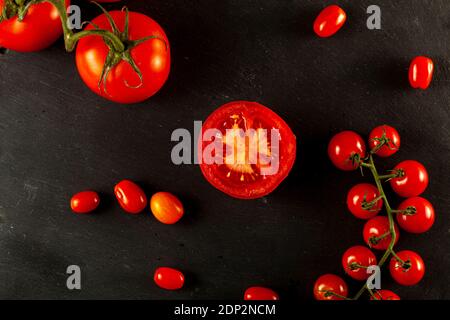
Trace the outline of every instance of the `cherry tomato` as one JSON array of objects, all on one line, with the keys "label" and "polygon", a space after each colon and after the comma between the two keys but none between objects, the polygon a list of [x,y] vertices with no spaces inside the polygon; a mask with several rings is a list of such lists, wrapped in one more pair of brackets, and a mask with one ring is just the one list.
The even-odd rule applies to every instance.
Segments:
[{"label": "cherry tomato", "polygon": [[256,287],[250,287],[245,291],[244,296],[244,300],[279,300],[279,297],[277,293],[272,290],[268,288],[255,286]]},{"label": "cherry tomato", "polygon": [[389,266],[390,273],[393,279],[398,283],[405,286],[411,286],[417,284],[423,277],[425,273],[425,266],[423,261],[419,254],[415,252],[408,250],[397,252],[397,256],[405,263],[403,264],[394,257],[392,257]]},{"label": "cherry tomato", "polygon": [[433,75],[434,67],[433,61],[429,58],[424,56],[418,56],[413,59],[410,65],[409,70],[409,81],[411,86],[416,89],[419,88],[424,90],[428,88],[432,80]]},{"label": "cherry tomato", "polygon": [[[378,216],[368,220],[364,226],[363,233],[363,237],[366,244],[370,247],[374,249],[381,250],[386,250],[391,242],[392,237],[389,233],[389,221],[387,217],[382,216]],[[394,227],[396,235],[395,245],[398,241],[400,236],[399,230],[396,224],[394,222]],[[375,239],[381,237],[381,239]]]},{"label": "cherry tomato", "polygon": [[415,233],[423,233],[427,231],[431,228],[434,223],[435,219],[435,212],[433,207],[429,201],[421,197],[412,197],[414,198],[409,198],[402,202],[398,208],[398,210],[404,211],[409,208],[415,211],[411,214],[407,213],[403,214],[401,213],[397,214],[397,221],[400,227],[404,230],[408,232]]},{"label": "cherry tomato", "polygon": [[393,292],[389,290],[378,290],[374,292],[375,297],[371,296],[370,300],[400,300],[400,297],[396,294]]},{"label": "cherry tomato", "polygon": [[[325,274],[318,278],[315,283],[313,291],[316,300],[343,300],[342,296],[343,297],[347,297],[348,293],[348,289],[347,285],[343,279],[333,274]],[[333,295],[332,293],[339,295],[340,296]]]},{"label": "cherry tomato", "polygon": [[182,288],[185,282],[185,278],[182,272],[176,269],[167,267],[160,267],[155,270],[154,276],[154,282],[161,288],[168,290],[177,290]]},{"label": "cherry tomato", "polygon": [[177,222],[182,217],[184,213],[184,209],[182,203],[177,197],[170,193],[166,192],[158,192],[151,197],[150,204],[150,208],[156,219],[165,224],[173,224]]},{"label": "cherry tomato", "polygon": [[[27,52],[38,51],[46,48],[53,44],[63,33],[59,14],[57,10],[52,4],[45,2],[31,5],[21,23],[16,16],[0,23],[0,46],[14,51]],[[5,0],[0,0],[0,13],[5,5]],[[70,0],[65,0],[66,7],[70,5]]]},{"label": "cherry tomato", "polygon": [[342,265],[346,273],[352,278],[356,280],[362,281],[367,279],[370,275],[370,273],[367,273],[367,267],[377,264],[377,260],[375,256],[372,251],[367,248],[363,246],[353,246],[347,250],[344,254],[342,258]]},{"label": "cherry tomato", "polygon": [[132,214],[136,214],[144,210],[147,205],[147,200],[146,196],[144,192],[138,185],[131,181],[127,180],[123,180],[117,184],[114,189],[114,192],[119,203],[123,209],[127,212]]},{"label": "cherry tomato", "polygon": [[399,172],[403,175],[400,177],[391,179],[390,184],[395,193],[402,197],[408,198],[417,196],[423,193],[427,187],[429,182],[428,174],[424,166],[420,163],[416,161],[412,160],[407,160],[398,164],[393,170],[393,172]]},{"label": "cherry tomato", "polygon": [[100,198],[97,192],[91,191],[83,191],[76,194],[72,197],[70,202],[72,210],[77,213],[88,213],[95,210],[98,206],[100,202]]},{"label": "cherry tomato", "polygon": [[282,118],[268,108],[256,102],[234,101],[221,106],[209,116],[203,125],[198,150],[201,171],[209,183],[226,194],[240,199],[252,199],[262,197],[273,191],[288,175],[294,163],[296,156],[296,139],[292,131]]},{"label": "cherry tomato", "polygon": [[315,33],[320,37],[329,37],[333,35],[343,26],[345,22],[347,17],[345,11],[337,5],[330,5],[323,9],[317,17],[314,22],[313,28]]},{"label": "cherry tomato", "polygon": [[[380,199],[375,202],[373,206],[369,204],[380,195],[378,189],[374,185],[366,183],[362,183],[356,185],[349,190],[347,197],[347,206],[351,213],[356,217],[362,219],[369,219],[375,216],[379,213],[382,208],[384,200]],[[365,210],[363,206],[368,206]]]},{"label": "cherry tomato", "polygon": [[331,140],[328,146],[328,155],[334,165],[338,168],[342,170],[349,171],[357,169],[359,166],[359,159],[365,158],[366,151],[366,147],[364,141],[361,136],[356,133],[352,131],[344,131],[335,135]]},{"label": "cherry tomato", "polygon": [[382,125],[377,127],[372,130],[369,136],[369,146],[372,151],[381,143],[380,139],[386,139],[386,143],[376,151],[376,154],[381,157],[388,157],[392,155],[398,151],[400,147],[400,136],[396,129],[390,126],[386,125]]},{"label": "cherry tomato", "polygon": [[[135,103],[143,101],[152,96],[161,88],[168,78],[170,67],[170,55],[169,42],[162,28],[153,20],[147,16],[134,12],[129,12],[129,40],[138,40],[150,36],[156,36],[157,38],[146,41],[131,49],[131,55],[143,76],[142,82],[129,63],[122,61],[111,70],[104,84],[98,85],[102,75],[102,69],[105,63],[109,49],[101,37],[97,36],[89,36],[81,39],[78,44],[76,52],[76,61],[78,72],[85,83],[92,91],[105,98],[118,103]],[[96,18],[87,26],[86,30],[94,29],[94,24],[103,29],[113,31],[104,13]],[[124,27],[126,13],[122,11],[111,11],[110,14],[121,31]]]}]

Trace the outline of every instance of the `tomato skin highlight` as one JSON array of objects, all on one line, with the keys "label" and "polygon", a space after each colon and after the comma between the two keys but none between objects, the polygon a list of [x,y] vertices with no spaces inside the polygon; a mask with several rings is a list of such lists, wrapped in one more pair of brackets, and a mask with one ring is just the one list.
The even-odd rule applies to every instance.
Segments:
[{"label": "tomato skin highlight", "polygon": [[181,289],[184,285],[185,279],[184,274],[180,271],[176,269],[168,267],[160,267],[155,270],[154,277],[154,282],[161,288],[168,290],[177,290]]},{"label": "tomato skin highlight", "polygon": [[434,65],[433,60],[429,58],[424,56],[419,56],[414,58],[411,62],[409,69],[409,81],[412,88],[424,90],[428,88],[432,80],[434,69]]},{"label": "tomato skin highlight", "polygon": [[367,248],[363,246],[353,246],[346,251],[343,255],[342,260],[342,265],[347,275],[356,280],[362,281],[366,280],[370,275],[365,268],[352,268],[351,265],[355,263],[363,267],[368,267],[377,264],[377,260],[375,256],[372,251]]},{"label": "tomato skin highlight", "polygon": [[420,282],[423,277],[425,273],[425,265],[420,255],[413,251],[408,250],[404,250],[397,253],[398,257],[405,262],[409,260],[410,266],[409,268],[404,268],[400,262],[394,257],[391,258],[389,266],[390,273],[393,279],[398,283],[405,286],[411,286],[416,284]]},{"label": "tomato skin highlight", "polygon": [[[6,48],[10,50],[21,52],[31,52],[43,50],[53,44],[63,33],[60,17],[56,8],[51,4],[46,2],[32,5],[29,9],[25,17],[21,23],[16,16],[0,23],[0,47]],[[5,0],[0,0],[0,13],[5,5]],[[68,7],[71,1],[65,0],[66,7]]]},{"label": "tomato skin highlight", "polygon": [[349,171],[355,170],[359,167],[359,163],[353,163],[351,158],[355,155],[359,155],[360,160],[364,158],[366,154],[366,146],[364,141],[361,136],[356,133],[352,131],[343,131],[332,137],[328,146],[328,155],[333,164],[340,170]]},{"label": "tomato skin highlight", "polygon": [[396,171],[401,170],[405,173],[403,177],[394,178],[390,180],[390,184],[395,193],[402,197],[406,198],[419,196],[421,194],[425,191],[429,183],[429,179],[427,171],[423,165],[417,161],[413,160],[407,160],[398,164],[393,170]]},{"label": "tomato skin highlight", "polygon": [[114,189],[114,193],[121,207],[128,213],[133,214],[137,214],[146,208],[147,204],[147,198],[144,192],[138,185],[133,182],[129,180],[123,180],[117,184]]},{"label": "tomato skin highlight", "polygon": [[70,202],[72,211],[83,214],[84,213],[88,213],[93,211],[99,206],[100,202],[100,198],[97,192],[91,191],[84,191],[77,193],[72,197]]},{"label": "tomato skin highlight", "polygon": [[393,292],[389,290],[377,290],[374,294],[376,298],[375,299],[372,295],[370,299],[371,300],[401,300],[399,296]]},{"label": "tomato skin highlight", "polygon": [[179,221],[184,214],[184,210],[183,206],[181,202],[177,197],[170,193],[166,192],[158,192],[151,197],[150,203],[150,207],[152,212],[156,219],[165,224],[173,224]]},{"label": "tomato skin highlight", "polygon": [[314,296],[316,300],[343,300],[343,298],[332,295],[326,296],[326,291],[333,292],[341,296],[348,297],[348,287],[344,280],[340,277],[333,274],[326,274],[321,276],[316,280],[313,291]]},{"label": "tomato skin highlight", "polygon": [[383,200],[379,199],[373,207],[369,210],[363,210],[362,205],[365,197],[366,202],[370,202],[380,196],[378,189],[374,185],[367,183],[362,183],[356,185],[349,190],[347,197],[347,206],[350,212],[356,217],[360,219],[368,219],[372,218],[378,214],[382,208],[383,204]]},{"label": "tomato skin highlight", "polygon": [[[76,54],[76,65],[81,78],[92,91],[106,99],[119,103],[128,104],[141,102],[149,98],[158,92],[167,80],[170,70],[170,50],[169,41],[162,28],[154,20],[147,16],[136,12],[129,12],[129,40],[138,40],[150,36],[155,36],[161,39],[151,39],[131,49],[131,56],[142,72],[143,78],[142,84],[137,74],[127,62],[122,61],[112,69],[107,78],[105,83],[99,86],[99,82],[109,49],[100,36],[89,36],[81,39],[77,45]],[[111,11],[110,13],[120,30],[123,31],[125,20],[125,11]],[[106,16],[102,14],[91,21],[96,24],[102,29],[112,31]],[[84,30],[90,30],[95,27],[88,25]]]},{"label": "tomato skin highlight", "polygon": [[431,203],[427,200],[421,197],[413,197],[405,200],[399,205],[398,210],[405,210],[409,207],[413,207],[417,210],[414,214],[410,215],[399,213],[397,215],[397,221],[400,227],[404,230],[411,233],[423,233],[427,231],[431,228],[434,223],[435,219],[435,212],[433,207]]},{"label": "tomato skin highlight", "polygon": [[399,150],[401,142],[399,133],[396,129],[390,126],[386,125],[382,125],[377,127],[373,129],[369,135],[369,147],[372,151],[380,142],[375,139],[379,138],[377,139],[382,138],[383,134],[391,141],[387,144],[384,144],[375,154],[381,157],[388,157],[394,154]]},{"label": "tomato skin highlight", "polygon": [[319,14],[315,20],[313,25],[313,29],[316,34],[320,37],[324,38],[329,37],[333,35],[342,28],[347,18],[345,11],[337,5],[330,5],[323,9]]},{"label": "tomato skin highlight", "polygon": [[268,288],[256,286],[252,287],[250,287],[245,291],[244,296],[244,300],[255,300],[264,301],[275,300],[279,300],[279,298],[278,294],[274,291]]},{"label": "tomato skin highlight", "polygon": [[[369,240],[373,237],[379,237],[389,232],[389,222],[387,217],[383,216],[377,216],[372,218],[365,223],[363,230],[363,234],[364,242],[370,247],[374,249],[381,250],[386,250],[391,242],[392,237],[390,234],[380,240],[375,244]],[[395,243],[396,245],[400,237],[400,233],[398,227],[394,222],[394,227],[396,235]]]}]

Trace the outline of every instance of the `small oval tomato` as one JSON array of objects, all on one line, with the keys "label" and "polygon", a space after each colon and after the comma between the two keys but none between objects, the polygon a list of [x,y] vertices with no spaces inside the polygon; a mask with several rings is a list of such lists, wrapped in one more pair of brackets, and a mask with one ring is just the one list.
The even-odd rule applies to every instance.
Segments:
[{"label": "small oval tomato", "polygon": [[395,193],[402,197],[408,198],[417,196],[423,193],[427,187],[429,182],[428,174],[425,168],[422,164],[417,161],[411,160],[407,160],[398,164],[393,170],[394,173],[400,173],[401,176],[390,180],[390,184]]},{"label": "small oval tomato", "polygon": [[[364,226],[363,231],[363,237],[366,244],[370,247],[379,250],[386,250],[391,242],[392,237],[390,233],[389,225],[389,221],[387,217],[383,216],[378,216],[368,220]],[[399,230],[396,224],[394,222],[394,227],[396,235],[395,244],[398,242],[400,235]]]},{"label": "small oval tomato", "polygon": [[91,191],[83,191],[76,194],[72,197],[70,202],[72,210],[77,213],[88,213],[95,210],[98,206],[100,202],[100,198],[97,192]]},{"label": "small oval tomato", "polygon": [[132,214],[136,214],[144,210],[147,205],[147,198],[144,192],[138,185],[131,181],[127,180],[123,180],[117,184],[114,189],[114,192],[117,199],[122,208],[127,212]]},{"label": "small oval tomato", "polygon": [[348,289],[347,285],[343,279],[333,274],[325,274],[318,278],[315,283],[313,291],[316,300],[343,300],[343,297],[347,297],[348,293]]},{"label": "small oval tomato", "polygon": [[400,300],[400,297],[396,294],[393,292],[389,290],[378,290],[374,292],[374,298],[373,296],[369,299],[372,300]]},{"label": "small oval tomato", "polygon": [[184,213],[184,209],[182,203],[177,197],[170,193],[166,192],[158,192],[151,197],[150,203],[150,207],[152,212],[156,219],[165,224],[173,224],[180,220]]},{"label": "small oval tomato", "polygon": [[398,283],[405,286],[411,286],[417,284],[423,277],[425,273],[425,266],[423,261],[419,254],[415,252],[409,250],[405,250],[397,253],[397,255],[404,263],[399,262],[396,257],[392,257],[389,266],[390,273],[393,279]]},{"label": "small oval tomato", "polygon": [[167,267],[160,267],[155,270],[154,277],[154,282],[161,288],[168,290],[176,290],[181,289],[184,285],[185,279],[184,274],[180,271],[176,269]]},{"label": "small oval tomato", "polygon": [[[39,51],[48,47],[56,41],[63,34],[60,17],[57,9],[50,3],[45,2],[31,5],[21,23],[16,16],[0,23],[0,47],[6,48],[14,51],[25,52]],[[0,0],[0,13],[3,9],[5,4],[5,0]],[[65,0],[66,7],[68,7],[71,1]]]},{"label": "small oval tomato", "polygon": [[372,251],[367,248],[363,246],[353,246],[346,251],[343,255],[342,260],[342,265],[346,273],[352,278],[356,280],[362,281],[367,279],[370,275],[370,273],[367,273],[367,267],[377,264],[377,260],[375,256]]},{"label": "small oval tomato", "polygon": [[317,17],[314,22],[313,28],[315,33],[320,37],[329,37],[333,35],[340,29],[341,29],[345,22],[347,17],[345,11],[337,5],[330,5],[323,9]]},{"label": "small oval tomato", "polygon": [[349,190],[347,197],[347,206],[351,213],[356,217],[362,219],[369,219],[375,216],[379,213],[382,208],[384,200],[380,199],[372,203],[380,195],[378,189],[374,185],[366,183],[362,183],[356,185]]},{"label": "small oval tomato", "polygon": [[360,161],[359,160],[364,158],[366,153],[366,146],[361,136],[356,133],[352,131],[344,131],[335,135],[331,140],[328,146],[328,155],[333,164],[338,168],[342,170],[349,171],[357,169],[359,166]]},{"label": "small oval tomato", "polygon": [[413,59],[410,65],[409,70],[409,81],[411,86],[416,89],[419,88],[424,90],[428,88],[432,80],[433,73],[434,69],[434,65],[432,59],[424,56],[418,56]]},{"label": "small oval tomato", "polygon": [[279,300],[279,298],[278,294],[274,291],[268,288],[255,286],[256,287],[250,287],[245,291],[244,296],[244,300]]},{"label": "small oval tomato", "polygon": [[[400,146],[400,136],[397,130],[390,126],[386,125],[382,125],[377,127],[372,130],[369,136],[369,146],[371,150],[377,149],[376,154],[381,157],[388,157],[394,154],[399,150]],[[383,143],[381,147],[378,146]]]},{"label": "small oval tomato", "polygon": [[429,201],[421,197],[412,197],[414,198],[409,198],[404,201],[399,205],[398,210],[404,211],[408,211],[413,210],[413,213],[406,212],[397,214],[397,221],[400,227],[404,230],[408,232],[415,233],[422,233],[427,231],[431,228],[434,223],[435,219],[435,212],[433,207]]}]

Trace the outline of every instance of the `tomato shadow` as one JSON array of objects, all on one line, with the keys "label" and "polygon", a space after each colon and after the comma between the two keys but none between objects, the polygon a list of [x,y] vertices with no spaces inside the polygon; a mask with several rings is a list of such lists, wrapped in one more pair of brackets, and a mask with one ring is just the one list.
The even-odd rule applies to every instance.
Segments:
[{"label": "tomato shadow", "polygon": [[102,192],[97,192],[99,195],[100,199],[100,203],[98,207],[92,214],[103,214],[111,211],[116,207],[120,207],[114,195],[112,193]]}]

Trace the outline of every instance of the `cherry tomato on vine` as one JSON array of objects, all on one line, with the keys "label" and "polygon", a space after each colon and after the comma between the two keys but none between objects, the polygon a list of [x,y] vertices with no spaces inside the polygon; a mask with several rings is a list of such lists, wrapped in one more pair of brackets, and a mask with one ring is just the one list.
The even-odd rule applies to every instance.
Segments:
[{"label": "cherry tomato on vine", "polygon": [[114,192],[117,199],[122,208],[127,212],[132,214],[136,214],[144,210],[147,205],[147,198],[144,192],[138,185],[131,181],[127,180],[123,180],[117,184],[114,189]]},{"label": "cherry tomato on vine", "polygon": [[341,29],[345,22],[347,17],[345,11],[337,5],[330,5],[325,8],[321,11],[317,17],[314,22],[313,28],[315,33],[320,37],[329,37],[333,35],[340,29]]},{"label": "cherry tomato on vine", "polygon": [[338,168],[342,170],[348,171],[355,170],[359,167],[359,160],[364,158],[366,154],[366,146],[361,136],[356,133],[352,131],[344,131],[335,135],[331,140],[328,146],[328,155],[333,164]]},{"label": "cherry tomato on vine", "polygon": [[184,285],[185,279],[184,274],[180,271],[176,269],[168,267],[160,267],[155,270],[154,277],[154,282],[161,288],[168,290],[176,290],[181,289]]},{"label": "cherry tomato on vine", "polygon": [[433,60],[424,56],[418,56],[413,59],[410,65],[409,70],[409,81],[411,86],[416,89],[419,88],[424,90],[428,88],[432,80],[434,68]]},{"label": "cherry tomato on vine", "polygon": [[[144,101],[159,91],[168,78],[170,67],[170,55],[169,42],[162,28],[153,20],[147,16],[134,12],[129,12],[129,41],[142,39],[149,36],[158,37],[146,41],[130,49],[132,58],[142,73],[142,81],[129,63],[123,60],[113,67],[104,80],[102,78],[102,73],[109,51],[108,47],[100,36],[90,36],[80,39],[76,51],[76,62],[78,71],[83,81],[92,91],[105,98],[118,103],[135,103]],[[113,31],[105,14],[96,17],[84,30],[90,30],[94,28],[93,23],[101,29]],[[111,11],[110,14],[120,30],[123,31],[126,15],[126,11]]]},{"label": "cherry tomato on vine", "polygon": [[390,273],[393,279],[398,283],[405,286],[411,286],[417,284],[423,277],[425,273],[425,266],[423,261],[419,254],[413,251],[408,250],[404,250],[397,253],[397,255],[404,263],[399,262],[396,257],[392,257],[389,266]]},{"label": "cherry tomato on vine", "polygon": [[373,203],[370,202],[374,201],[380,195],[378,189],[374,185],[367,183],[362,183],[356,185],[349,190],[347,197],[347,206],[350,212],[356,217],[362,219],[369,219],[375,216],[379,213],[382,208],[383,204],[383,200],[381,198]]},{"label": "cherry tomato on vine", "polygon": [[353,246],[346,251],[343,255],[342,260],[342,265],[346,273],[352,278],[356,280],[362,281],[367,279],[370,275],[370,273],[367,273],[367,267],[377,264],[377,260],[375,256],[372,251],[367,248],[363,246]]},{"label": "cherry tomato on vine", "polygon": [[296,137],[284,120],[270,109],[256,102],[240,101],[233,101],[220,107],[211,114],[204,123],[198,146],[198,157],[201,161],[200,168],[206,180],[216,188],[233,197],[244,199],[251,199],[263,197],[276,189],[281,182],[287,177],[294,164],[296,156]]},{"label": "cherry tomato on vine", "polygon": [[182,217],[184,213],[184,209],[182,203],[177,197],[170,193],[166,192],[158,192],[151,197],[150,203],[150,207],[152,212],[156,219],[165,224],[173,224],[177,222]]},{"label": "cherry tomato on vine", "polygon": [[[348,289],[347,285],[344,280],[340,277],[333,274],[326,274],[321,276],[316,280],[313,291],[314,296],[316,300],[343,300],[343,297],[348,297]],[[339,296],[333,295],[333,293],[338,295]]]},{"label": "cherry tomato on vine", "polygon": [[[53,44],[63,33],[59,14],[57,9],[50,3],[46,2],[31,5],[21,23],[16,16],[0,23],[0,47],[6,48],[12,50],[22,52],[27,52],[38,51],[46,48]],[[0,13],[3,9],[5,4],[5,0],[0,0]],[[70,1],[66,0],[65,3],[68,8]]]},{"label": "cherry tomato on vine", "polygon": [[255,286],[254,287],[250,287],[245,291],[244,296],[244,300],[279,300],[279,298],[278,294],[274,291],[268,288]]},{"label": "cherry tomato on vine", "polygon": [[382,140],[386,142],[374,153],[381,157],[388,157],[394,154],[399,150],[400,146],[400,136],[396,129],[390,126],[386,125],[382,125],[377,127],[372,130],[369,136],[369,148],[372,150],[382,143]]},{"label": "cherry tomato on vine", "polygon": [[[363,230],[363,234],[364,242],[370,247],[374,249],[381,250],[386,250],[391,242],[392,237],[390,233],[389,225],[389,221],[387,217],[383,216],[379,216],[369,219],[364,226]],[[394,222],[394,229],[396,234],[395,245],[398,241],[400,236],[399,230],[396,224]]]},{"label": "cherry tomato on vine", "polygon": [[390,180],[390,184],[395,193],[402,197],[408,198],[417,196],[423,193],[427,187],[429,182],[428,174],[425,168],[422,164],[417,161],[411,160],[407,160],[400,163],[393,169],[393,173],[400,172],[401,176]]},{"label": "cherry tomato on vine", "polygon": [[393,292],[389,290],[378,290],[374,292],[374,298],[373,296],[369,299],[372,300],[400,300],[400,297],[396,294]]},{"label": "cherry tomato on vine", "polygon": [[70,202],[72,210],[77,213],[88,213],[95,210],[98,206],[100,202],[100,198],[97,192],[91,191],[83,191],[76,194],[72,197]]},{"label": "cherry tomato on vine", "polygon": [[435,212],[433,207],[429,201],[421,197],[413,197],[405,200],[399,205],[398,210],[404,211],[410,209],[414,212],[398,213],[397,216],[397,221],[400,227],[404,230],[408,232],[415,233],[423,233],[427,231],[431,228],[434,223],[435,219]]}]

